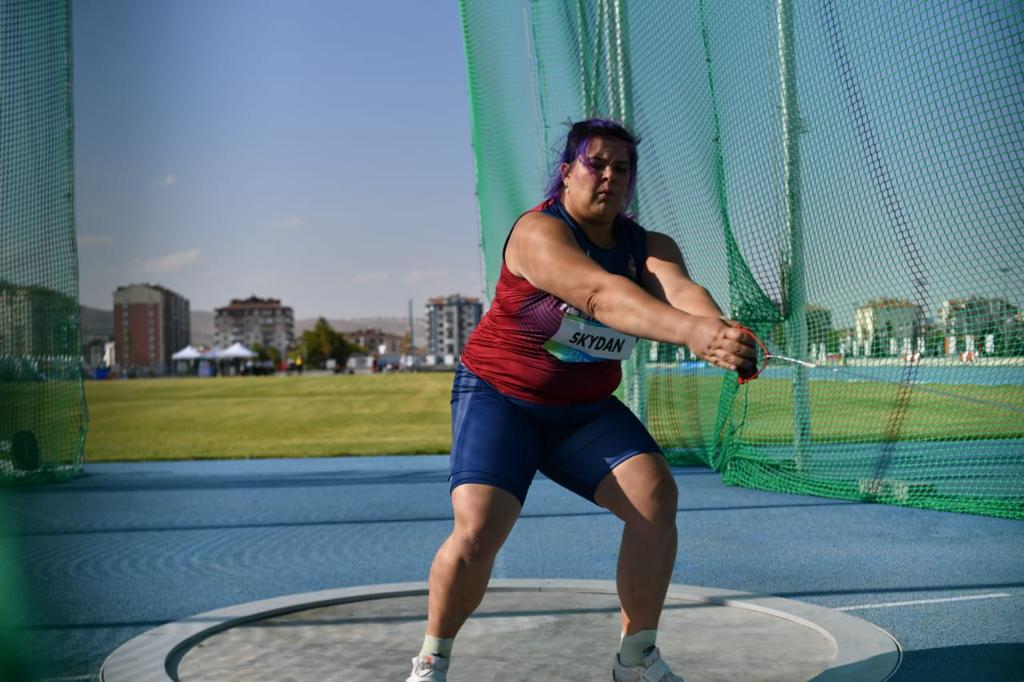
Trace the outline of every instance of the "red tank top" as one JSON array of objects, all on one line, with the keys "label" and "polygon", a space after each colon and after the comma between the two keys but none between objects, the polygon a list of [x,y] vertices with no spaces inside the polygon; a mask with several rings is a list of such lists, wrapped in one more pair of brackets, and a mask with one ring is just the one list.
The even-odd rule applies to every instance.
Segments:
[{"label": "red tank top", "polygon": [[[475,374],[503,393],[515,398],[549,404],[567,404],[600,400],[610,396],[621,380],[620,358],[627,356],[635,340],[603,326],[553,295],[535,288],[527,280],[510,273],[503,260],[491,307],[474,330],[461,356],[462,363]],[[611,249],[600,249],[591,242],[559,202],[545,202],[531,210],[541,210],[566,222],[583,250],[608,271],[639,281],[639,273],[646,254],[645,230],[634,222],[623,217],[617,218],[614,227],[616,245]]]}]

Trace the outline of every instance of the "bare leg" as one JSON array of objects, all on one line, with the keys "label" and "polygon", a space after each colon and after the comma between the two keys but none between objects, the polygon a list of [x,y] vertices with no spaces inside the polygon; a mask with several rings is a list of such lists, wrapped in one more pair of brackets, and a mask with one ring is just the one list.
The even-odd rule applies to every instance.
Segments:
[{"label": "bare leg", "polygon": [[675,520],[678,494],[675,482],[663,457],[659,454],[640,454],[620,464],[601,481],[595,495],[595,502],[608,509],[625,522],[620,548],[617,572],[617,587],[621,604],[622,630],[627,635],[642,630],[657,628],[675,561],[678,541]]},{"label": "bare leg", "polygon": [[466,483],[452,490],[452,502],[455,519],[453,531],[437,552],[430,569],[427,634],[444,639],[453,638],[482,600],[490,577],[495,556],[510,532],[521,510],[521,506],[517,498],[506,491],[487,485]]}]

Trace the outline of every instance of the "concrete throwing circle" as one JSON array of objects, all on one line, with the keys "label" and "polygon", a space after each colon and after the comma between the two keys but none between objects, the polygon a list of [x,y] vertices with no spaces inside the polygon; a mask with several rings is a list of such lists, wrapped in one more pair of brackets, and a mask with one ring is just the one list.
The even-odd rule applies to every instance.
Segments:
[{"label": "concrete throwing circle", "polygon": [[[103,682],[147,682],[152,681],[211,682],[403,680],[409,674],[411,657],[418,653],[426,621],[427,585],[423,582],[327,590],[249,603],[201,614],[151,630],[122,645],[107,658],[100,673]],[[697,586],[670,585],[657,642],[666,661],[689,682],[779,681],[871,682],[889,679],[902,658],[898,644],[887,632],[857,617],[802,602]],[[479,609],[461,631],[454,650],[449,682],[511,681],[544,679],[587,682],[610,679],[612,658],[619,641],[619,610],[614,581],[493,580]]]}]

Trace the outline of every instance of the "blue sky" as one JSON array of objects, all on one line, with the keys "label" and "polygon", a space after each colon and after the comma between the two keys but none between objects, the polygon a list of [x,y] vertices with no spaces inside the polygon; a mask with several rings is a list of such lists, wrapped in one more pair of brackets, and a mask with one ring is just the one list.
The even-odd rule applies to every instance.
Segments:
[{"label": "blue sky", "polygon": [[[250,294],[279,297],[301,317],[404,315],[409,298],[420,315],[426,298],[451,293],[480,294],[483,284],[463,42],[457,0],[77,0],[73,5],[76,184],[82,303],[109,309],[115,287],[140,280],[163,284],[191,299],[193,308],[209,310]],[[1020,12],[997,4],[962,16],[943,5],[904,12],[892,27],[885,10],[844,9],[844,24],[883,168],[900,182],[899,209],[912,226],[928,282],[926,314],[933,316],[944,298],[974,295],[1007,296],[1019,305],[1022,293],[1019,177],[1005,170],[1020,159],[1020,132],[1019,56],[1014,38]],[[855,307],[879,296],[915,297],[901,242],[865,166],[863,129],[859,137],[835,78],[815,9],[809,8],[801,51],[804,73],[822,73],[801,91],[803,114],[811,127],[803,139],[805,221],[816,236],[807,238],[809,299],[832,308],[838,324],[849,324]],[[778,170],[774,129],[746,121],[753,105],[777,106],[746,65],[770,63],[772,44],[731,31],[771,30],[770,17],[744,23],[722,19],[716,61],[722,86],[723,134],[734,134],[726,161],[733,226],[770,295],[777,292],[776,244],[742,237],[777,239],[780,176],[769,182],[776,203],[764,206],[765,168]],[[720,231],[700,242],[692,209],[681,216],[689,231],[679,236],[699,278],[728,307]],[[645,195],[643,160],[662,151],[668,164],[699,174],[691,187],[706,192],[707,168],[694,165],[669,125],[664,140],[642,129],[641,198]],[[653,107],[674,121],[681,98],[704,97],[703,53],[696,42],[692,92],[655,94]],[[521,57],[515,31],[495,12],[503,47]],[[637,82],[659,73],[635,61]],[[523,121],[530,118],[530,103],[513,99]],[[677,54],[674,33],[659,48]],[[508,226],[502,221],[491,228],[502,242]],[[771,134],[759,145],[746,143],[759,131]],[[519,18],[521,3],[500,6]]]},{"label": "blue sky", "polygon": [[157,282],[189,298],[193,309],[209,310],[250,294],[278,297],[300,317],[404,315],[410,297],[419,316],[427,297],[452,293],[481,294],[482,278],[465,63],[457,1],[341,2],[322,0],[81,0],[73,4],[76,205],[82,304],[110,309],[113,289],[129,282]]}]

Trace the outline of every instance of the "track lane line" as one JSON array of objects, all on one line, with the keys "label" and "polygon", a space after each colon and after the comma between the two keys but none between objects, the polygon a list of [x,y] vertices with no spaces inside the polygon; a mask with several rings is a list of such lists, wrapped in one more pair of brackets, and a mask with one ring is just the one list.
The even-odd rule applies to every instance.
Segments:
[{"label": "track lane line", "polygon": [[1008,593],[991,593],[987,594],[953,597],[903,601],[887,602],[839,607],[832,607],[837,611],[848,611],[869,609],[890,608],[904,606],[978,600],[1013,597],[1015,595]]}]

